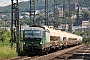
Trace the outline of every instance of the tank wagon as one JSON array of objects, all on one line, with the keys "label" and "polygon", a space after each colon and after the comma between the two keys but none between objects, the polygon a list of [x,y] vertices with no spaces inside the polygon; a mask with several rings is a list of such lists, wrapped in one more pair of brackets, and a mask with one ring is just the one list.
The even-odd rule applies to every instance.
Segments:
[{"label": "tank wagon", "polygon": [[50,28],[46,26],[31,26],[29,27],[24,29],[23,34],[23,50],[27,53],[38,53],[36,54],[44,53],[48,53],[50,51],[63,48],[70,46],[77,45],[77,44],[81,44],[82,42],[82,37],[77,35],[66,32],[60,30],[56,30],[52,28]]}]

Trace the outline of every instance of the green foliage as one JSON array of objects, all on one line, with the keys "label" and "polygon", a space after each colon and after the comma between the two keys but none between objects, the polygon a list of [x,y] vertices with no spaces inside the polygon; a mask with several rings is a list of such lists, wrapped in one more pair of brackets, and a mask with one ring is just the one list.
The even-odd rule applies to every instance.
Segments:
[{"label": "green foliage", "polygon": [[83,40],[84,42],[89,40],[89,38],[83,38]]},{"label": "green foliage", "polygon": [[[10,23],[11,25],[10,20],[5,20],[7,21],[0,19],[0,27],[10,27]],[[5,19],[7,19],[6,17]]]},{"label": "green foliage", "polygon": [[0,30],[0,40],[4,39],[2,40],[6,41],[9,41],[10,39],[10,32],[7,30],[4,29]]},{"label": "green foliage", "polygon": [[67,11],[65,11],[65,16],[67,17],[71,17],[72,16],[71,13],[70,13]]},{"label": "green foliage", "polygon": [[[30,5],[30,1],[25,1],[27,2],[24,1],[22,2],[20,2],[19,5],[19,11],[30,11],[30,7],[29,7]],[[34,9],[38,10],[42,10],[41,14],[42,13],[46,12],[44,11],[45,9],[45,0],[38,0],[38,2],[36,2],[36,8]],[[88,0],[70,0],[71,2],[76,2],[78,5],[83,7],[90,6],[90,1]],[[66,11],[65,12],[66,17],[71,17],[72,15],[76,14],[76,11],[71,11],[70,13],[68,12],[69,8],[69,0],[66,0],[65,1],[65,10],[68,10]],[[48,10],[49,12],[53,12],[54,7],[54,3],[53,0],[48,0]],[[0,12],[11,12],[11,6],[6,6],[4,7],[0,7]],[[28,24],[29,26],[29,22],[30,20],[28,17],[28,20],[26,16],[25,18],[25,16],[21,14],[21,16],[24,16],[24,20],[20,23],[23,25],[24,24]],[[90,14],[87,12],[83,12],[84,14],[83,13],[83,18],[88,19],[90,18],[90,16],[89,18]],[[58,7],[61,7],[62,9],[63,4],[63,0],[57,0]],[[2,20],[0,20],[0,26],[10,26],[10,22],[6,22],[8,23],[6,25],[2,23],[4,23],[4,21]],[[12,18],[9,16],[12,14],[8,13],[2,13],[6,15],[5,19],[7,19]],[[46,15],[42,15],[44,16],[38,15],[41,17],[35,19],[40,20],[41,18],[41,20],[45,20],[45,17],[43,17]],[[61,21],[61,23],[69,23],[70,19],[68,22],[68,19],[64,19],[66,20]],[[0,18],[2,18],[1,15]],[[59,20],[58,18],[57,20]],[[40,21],[42,22],[44,21]],[[43,24],[45,23],[41,23]],[[8,18],[8,17],[9,17],[10,18]],[[37,22],[36,21],[36,23],[37,23]]]},{"label": "green foliage", "polygon": [[[19,7],[20,11],[29,11],[30,7],[29,8],[29,4],[30,6],[29,1],[25,2],[24,1],[19,3]],[[77,3],[79,6],[88,7],[90,6],[90,1],[88,0],[71,0],[71,2],[77,2]],[[41,10],[45,8],[45,0],[38,0],[38,2],[36,4],[36,9],[37,9]],[[53,0],[48,0],[48,6],[49,10],[48,8],[49,11],[53,11],[53,5],[54,7],[53,3],[54,5]],[[0,7],[0,11],[7,12],[7,11],[10,12],[11,10],[11,6],[7,6],[3,7]],[[63,0],[57,0],[58,6],[62,6],[63,4]],[[69,0],[65,0],[65,8],[68,9]],[[23,7],[24,7],[24,8],[23,9]],[[52,8],[52,9],[51,10],[51,8]]]},{"label": "green foliage", "polygon": [[1,60],[14,57],[17,56],[16,50],[14,49],[12,49],[8,46],[3,46],[5,47],[0,47],[0,60]]},{"label": "green foliage", "polygon": [[[79,1],[79,5],[83,7],[89,7],[90,6],[90,0],[77,0],[77,1]],[[76,1],[76,0],[75,0]]]},{"label": "green foliage", "polygon": [[10,46],[9,39],[10,41],[10,31],[4,29],[0,29],[0,60],[3,59],[10,58],[16,56],[17,56],[16,50],[15,49],[11,49]]},{"label": "green foliage", "polygon": [[87,10],[82,10],[82,14],[81,12],[82,16],[82,17],[85,21],[86,20],[90,19],[90,12]]},{"label": "green foliage", "polygon": [[77,29],[76,34],[80,36],[82,32],[79,30],[78,31]]},{"label": "green foliage", "polygon": [[90,41],[90,31],[88,30],[84,30],[83,32],[79,30],[76,30],[76,34],[83,37],[83,42],[86,43],[90,43],[89,39]]}]

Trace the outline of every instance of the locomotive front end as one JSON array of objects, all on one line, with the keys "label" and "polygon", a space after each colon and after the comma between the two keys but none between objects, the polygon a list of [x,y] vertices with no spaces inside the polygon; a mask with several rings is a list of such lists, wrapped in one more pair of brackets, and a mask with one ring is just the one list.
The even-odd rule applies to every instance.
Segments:
[{"label": "locomotive front end", "polygon": [[38,52],[42,50],[42,41],[43,37],[42,39],[43,35],[42,36],[43,32],[43,29],[41,28],[36,28],[32,27],[29,29],[25,29],[23,33],[24,37],[23,35],[24,38],[23,39],[24,43],[23,41],[23,48],[25,51],[26,52],[34,52],[34,53]]}]

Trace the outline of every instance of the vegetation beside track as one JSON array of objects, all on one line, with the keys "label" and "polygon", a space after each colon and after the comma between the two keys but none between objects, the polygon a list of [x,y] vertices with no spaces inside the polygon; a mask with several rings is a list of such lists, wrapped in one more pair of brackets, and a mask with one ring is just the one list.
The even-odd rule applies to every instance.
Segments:
[{"label": "vegetation beside track", "polygon": [[0,47],[0,60],[2,59],[11,58],[15,56],[17,56],[16,50],[15,49],[11,49],[10,46],[3,46],[5,47],[1,46]]},{"label": "vegetation beside track", "polygon": [[10,31],[9,31],[5,29],[0,29],[0,60],[1,60],[14,57],[15,56],[17,56],[16,49],[15,48],[11,49],[10,40],[9,42],[10,38]]},{"label": "vegetation beside track", "polygon": [[78,30],[77,29],[76,34],[83,37],[83,41],[82,42],[86,44],[90,44],[90,31],[89,30],[85,30],[81,31],[82,30]]}]

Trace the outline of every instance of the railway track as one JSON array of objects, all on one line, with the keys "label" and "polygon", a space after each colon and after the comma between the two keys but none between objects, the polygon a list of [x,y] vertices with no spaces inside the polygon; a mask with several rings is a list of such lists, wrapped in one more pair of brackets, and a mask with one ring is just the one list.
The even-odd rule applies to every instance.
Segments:
[{"label": "railway track", "polygon": [[[35,56],[31,57],[25,56],[19,57],[8,59],[9,60],[53,60],[57,59],[58,56],[61,56],[67,53],[68,52],[78,49],[78,48],[86,46],[83,44],[82,45],[76,46],[62,50],[60,50],[56,52],[45,55],[41,56]],[[70,53],[68,54],[70,54],[74,53],[72,52]],[[74,52],[75,52],[76,51],[74,51]]]},{"label": "railway track", "polygon": [[62,55],[60,55],[54,58],[53,60],[84,60],[82,59],[86,60],[90,60],[90,45],[87,45],[83,46],[80,48],[74,50],[66,53]]},{"label": "railway track", "polygon": [[17,56],[19,57],[15,57],[10,59],[5,59],[8,60],[29,60],[39,57],[37,56],[30,57],[26,56]]},{"label": "railway track", "polygon": [[69,57],[69,59],[79,59],[90,60],[90,45],[86,45],[85,48],[82,49],[77,51],[76,53]]}]

